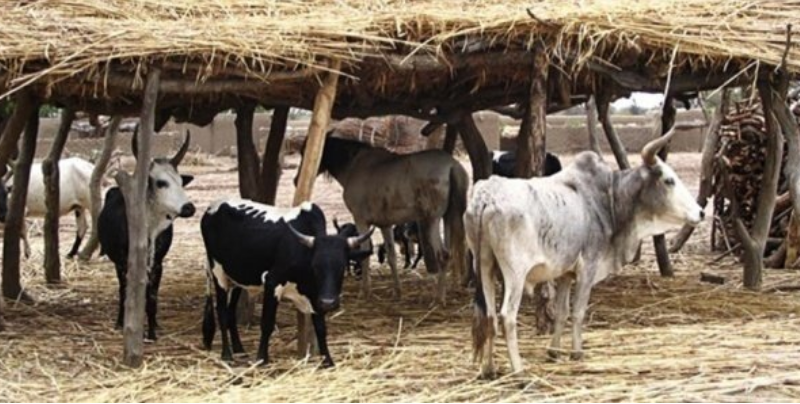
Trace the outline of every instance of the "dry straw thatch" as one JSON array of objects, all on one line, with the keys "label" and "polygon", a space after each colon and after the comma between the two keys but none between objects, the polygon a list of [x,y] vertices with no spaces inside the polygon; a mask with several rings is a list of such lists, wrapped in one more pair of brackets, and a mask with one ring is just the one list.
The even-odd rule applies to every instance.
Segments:
[{"label": "dry straw thatch", "polygon": [[[143,64],[156,63],[201,81],[222,75],[272,80],[305,78],[332,58],[344,60],[347,73],[358,76],[358,62],[371,58],[395,57],[401,65],[406,55],[426,53],[450,54],[490,48],[496,50],[528,49],[541,38],[555,57],[570,67],[580,66],[591,55],[614,62],[631,50],[644,52],[661,63],[672,60],[677,68],[695,69],[721,66],[732,61],[741,68],[752,60],[771,65],[779,64],[785,49],[787,23],[800,21],[800,1],[794,0],[634,0],[510,1],[470,0],[372,1],[352,0],[28,0],[0,2],[0,86],[13,90],[35,82],[51,83],[78,77],[100,80],[109,67],[141,75]],[[800,49],[796,35],[786,63],[790,72],[800,73]]]}]

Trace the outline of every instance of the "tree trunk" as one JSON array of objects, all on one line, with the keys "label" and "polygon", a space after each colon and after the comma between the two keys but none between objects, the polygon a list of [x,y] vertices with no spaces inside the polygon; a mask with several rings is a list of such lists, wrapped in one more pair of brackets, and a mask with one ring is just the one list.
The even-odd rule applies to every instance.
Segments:
[{"label": "tree trunk", "polygon": [[489,152],[484,140],[476,125],[472,116],[470,113],[464,113],[456,124],[457,129],[461,136],[464,145],[468,153],[473,172],[473,183],[487,178],[491,175],[491,160]]},{"label": "tree trunk", "polygon": [[[674,270],[671,264],[664,234],[653,236],[653,240],[659,271],[662,277],[674,277]],[[661,119],[661,136],[667,133],[675,124],[676,110],[673,104],[672,96],[665,97]],[[659,151],[659,157],[665,162],[668,155],[668,145]]]},{"label": "tree trunk", "polygon": [[588,132],[590,149],[602,157],[602,152],[597,131],[597,125],[598,121],[597,112],[597,108],[594,96],[590,96],[586,103],[587,126]]},{"label": "tree trunk", "polygon": [[520,178],[527,178],[543,175],[546,152],[546,133],[547,77],[549,63],[545,52],[537,48],[534,58],[534,63],[528,97],[524,105],[525,114],[522,121],[517,139],[517,157],[515,171],[516,176]]},{"label": "tree trunk", "polygon": [[[316,94],[314,106],[298,178],[297,186],[292,204],[296,206],[311,199],[314,181],[317,175],[326,139],[326,132],[335,100],[341,62],[335,59],[331,64],[330,72],[325,76],[321,87]],[[313,330],[309,316],[297,311],[298,327],[298,354],[303,357],[310,351],[313,338]]]},{"label": "tree trunk", "polygon": [[270,129],[269,136],[267,140],[262,158],[261,169],[261,194],[260,201],[274,206],[280,179],[282,173],[281,160],[281,151],[284,143],[290,107],[276,107],[273,112]]},{"label": "tree trunk", "polygon": [[48,155],[42,163],[43,180],[45,189],[45,200],[46,212],[44,220],[44,268],[46,284],[57,284],[61,282],[60,269],[59,238],[60,173],[59,162],[69,134],[76,112],[71,108],[62,109],[61,123]]},{"label": "tree trunk", "polygon": [[236,129],[238,173],[239,187],[241,197],[247,199],[255,200],[260,188],[258,175],[260,166],[256,149],[253,140],[253,122],[255,106],[251,104],[237,107],[235,123]]},{"label": "tree trunk", "polygon": [[34,157],[39,125],[39,104],[37,102],[27,110],[28,114],[23,136],[21,150],[15,166],[13,180],[13,191],[11,192],[5,226],[3,249],[3,294],[6,298],[13,299],[21,298],[30,302],[31,298],[23,294],[20,277],[20,237],[24,226],[26,201],[31,168]]},{"label": "tree trunk", "polygon": [[97,227],[98,219],[102,206],[102,190],[103,182],[113,151],[122,117],[118,115],[113,117],[108,127],[105,131],[104,145],[100,156],[96,162],[90,179],[91,217],[91,226],[90,235],[88,240],[79,254],[79,260],[88,261],[92,256],[98,247],[99,243]]},{"label": "tree trunk", "polygon": [[0,141],[0,176],[4,176],[7,171],[7,166],[11,158],[16,152],[19,139],[29,119],[31,109],[38,109],[38,101],[34,100],[33,95],[28,91],[22,90],[15,99],[15,106],[14,111],[6,121]]},{"label": "tree trunk", "polygon": [[[701,162],[701,173],[699,189],[697,200],[698,204],[704,208],[707,206],[708,200],[713,194],[713,176],[714,158],[716,151],[716,147],[719,140],[719,128],[727,112],[730,99],[730,89],[726,88],[722,92],[720,105],[715,112],[711,122],[707,129],[703,147]],[[695,227],[686,225],[680,231],[671,241],[669,251],[673,253],[679,251],[694,231]]]},{"label": "tree trunk", "polygon": [[155,129],[155,118],[160,78],[160,69],[151,67],[147,80],[143,99],[137,148],[138,154],[133,178],[126,172],[118,173],[116,179],[124,196],[127,216],[129,241],[127,284],[127,292],[123,333],[124,339],[124,351],[123,364],[135,368],[141,366],[143,362],[144,340],[145,294],[151,260],[150,247],[150,232],[148,220],[147,188],[151,158],[150,141]]},{"label": "tree trunk", "polygon": [[800,129],[798,129],[797,121],[789,107],[787,98],[788,76],[784,71],[779,82],[773,88],[770,94],[773,111],[787,145],[788,151],[787,161],[784,167],[784,172],[789,184],[789,191],[794,212],[800,212]]}]

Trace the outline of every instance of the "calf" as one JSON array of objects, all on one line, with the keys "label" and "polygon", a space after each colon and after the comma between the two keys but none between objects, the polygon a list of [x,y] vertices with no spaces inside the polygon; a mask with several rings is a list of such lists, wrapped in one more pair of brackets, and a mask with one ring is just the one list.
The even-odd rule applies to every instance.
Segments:
[{"label": "calf", "polygon": [[203,326],[203,342],[206,349],[211,348],[215,332],[215,326],[210,283],[213,283],[216,296],[216,312],[222,340],[222,360],[231,361],[234,354],[245,354],[238,332],[236,317],[236,306],[242,288],[263,289],[263,308],[261,322],[261,335],[257,357],[265,365],[269,359],[269,341],[275,326],[275,318],[279,300],[290,300],[302,313],[311,314],[324,367],[334,365],[327,346],[325,314],[338,308],[345,269],[349,260],[362,258],[370,253],[356,250],[361,243],[369,239],[373,231],[351,237],[326,235],[325,215],[317,205],[307,202],[298,207],[285,209],[240,199],[222,200],[210,206],[201,219],[201,230],[208,258],[208,284]]},{"label": "calf", "polygon": [[[87,217],[88,212],[91,208],[90,179],[95,166],[88,161],[75,157],[59,160],[59,216],[63,216],[71,212],[75,215],[77,227],[76,237],[67,257],[72,258],[77,254],[82,240],[88,228]],[[29,217],[44,217],[47,210],[45,204],[45,187],[41,163],[34,163],[31,167],[25,215]],[[5,217],[7,213],[7,197],[12,187],[4,182],[0,186],[0,222],[5,222]],[[31,255],[27,227],[23,221],[22,239],[26,258]]]},{"label": "calf", "polygon": [[513,371],[522,371],[522,364],[518,349],[516,319],[524,292],[531,293],[537,283],[552,280],[557,282],[555,327],[549,353],[557,356],[567,315],[571,285],[575,283],[572,316],[573,331],[572,358],[582,357],[582,341],[581,330],[592,287],[632,259],[642,239],[690,224],[695,226],[704,216],[703,211],[672,169],[655,155],[674,135],[674,127],[668,134],[647,144],[642,152],[643,166],[621,171],[612,171],[593,151],[578,154],[573,163],[560,173],[551,177],[527,179],[510,179],[494,176],[475,185],[465,216],[468,246],[474,252],[477,276],[473,338],[475,359],[482,359],[482,375],[490,377],[494,374],[493,349],[497,323],[495,300],[495,279],[499,274],[504,286],[500,315]]},{"label": "calf", "polygon": [[[516,161],[516,151],[496,151],[492,152],[492,174],[508,178],[512,178],[516,177],[515,173]],[[562,167],[561,163],[557,156],[547,151],[545,159],[544,175],[549,176],[558,172],[561,171]]]},{"label": "calf", "polygon": [[[399,244],[405,257],[405,264],[404,268],[410,268],[415,269],[422,257],[422,250],[419,245],[419,225],[415,222],[408,222],[400,225],[394,226],[393,231],[394,239],[395,243]],[[384,263],[387,253],[387,248],[390,248],[385,240],[384,244],[380,245],[378,251],[378,259],[380,263]],[[415,246],[417,252],[412,266],[411,259]]]},{"label": "calf", "polygon": [[[188,133],[183,145],[172,159],[157,158],[152,161],[149,172],[147,195],[149,240],[153,249],[153,260],[148,272],[148,283],[146,289],[146,310],[148,325],[147,340],[156,341],[156,331],[157,297],[163,270],[163,261],[171,246],[173,234],[172,223],[176,217],[191,217],[195,211],[194,205],[189,200],[183,188],[193,180],[192,176],[178,174],[177,167],[188,149],[190,137]],[[104,205],[98,219],[98,236],[101,247],[100,255],[106,255],[114,263],[119,284],[119,307],[116,326],[121,329],[124,319],[127,277],[128,251],[129,243],[126,208],[122,192],[117,186],[107,191]]]}]

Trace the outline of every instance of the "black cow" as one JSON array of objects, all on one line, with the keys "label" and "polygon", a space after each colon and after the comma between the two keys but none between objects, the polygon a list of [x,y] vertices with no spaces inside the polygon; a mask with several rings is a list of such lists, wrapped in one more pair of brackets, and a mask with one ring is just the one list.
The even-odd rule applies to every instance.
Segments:
[{"label": "black cow", "polygon": [[[146,310],[148,325],[147,339],[155,341],[157,324],[156,318],[158,291],[163,270],[163,260],[170,248],[173,234],[172,225],[173,220],[178,217],[191,217],[195,211],[194,205],[189,201],[184,189],[194,178],[190,176],[178,174],[177,167],[188,149],[189,139],[187,134],[184,144],[174,157],[169,160],[162,158],[153,159],[150,166],[147,192],[149,240],[154,240],[154,258],[148,276],[148,282],[146,290]],[[127,279],[128,248],[129,242],[126,209],[124,198],[120,188],[114,187],[107,191],[103,207],[98,218],[98,237],[101,247],[100,255],[106,255],[114,263],[119,283],[119,309],[116,325],[119,329],[123,326]]]},{"label": "black cow", "polygon": [[[515,173],[516,161],[516,151],[494,151],[492,157],[492,174],[510,178],[516,177]],[[562,167],[561,163],[557,156],[547,151],[545,161],[544,175],[549,176],[558,172],[561,171]]]},{"label": "black cow", "polygon": [[[298,207],[285,209],[239,199],[219,201],[209,207],[201,221],[201,230],[206,249],[209,267],[209,283],[213,282],[216,296],[216,308],[222,340],[222,360],[231,361],[234,354],[244,354],[236,323],[236,305],[242,288],[263,288],[264,296],[261,324],[261,336],[257,357],[264,365],[269,359],[268,350],[270,337],[274,329],[277,306],[280,299],[289,300],[302,312],[311,314],[320,351],[324,357],[323,366],[334,366],[326,342],[325,314],[338,308],[345,269],[349,259],[360,259],[356,255],[370,253],[356,251],[357,247],[371,236],[372,231],[355,237],[331,236],[326,235],[325,215],[318,206],[307,202]],[[214,338],[215,326],[212,301],[209,286],[203,320],[203,342],[206,349],[210,349]],[[234,348],[231,352],[229,337]]]},{"label": "black cow", "polygon": [[[338,235],[345,237],[353,237],[358,235],[358,230],[354,223],[345,223],[341,225],[338,222],[336,218],[334,218],[333,223]],[[361,264],[361,260],[350,259],[347,269],[350,275],[356,277],[360,277],[363,271]],[[366,250],[371,254],[372,248]]]},{"label": "black cow", "polygon": [[[422,249],[418,247],[420,242],[419,233],[419,225],[415,222],[408,222],[401,225],[394,226],[393,231],[395,243],[399,244],[405,257],[405,264],[404,268],[410,268],[415,269],[422,257]],[[378,253],[378,259],[381,264],[385,261],[388,245],[385,243],[379,246]],[[412,265],[411,260],[411,256],[414,250],[414,246],[416,246],[416,256]]]}]

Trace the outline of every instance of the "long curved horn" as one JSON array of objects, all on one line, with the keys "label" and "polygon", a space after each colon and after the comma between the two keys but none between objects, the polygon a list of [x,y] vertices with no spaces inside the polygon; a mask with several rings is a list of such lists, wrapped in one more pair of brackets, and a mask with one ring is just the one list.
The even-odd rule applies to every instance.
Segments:
[{"label": "long curved horn", "polygon": [[174,156],[170,159],[170,163],[173,167],[177,168],[185,156],[188,150],[190,144],[190,140],[191,136],[189,130],[187,130],[185,139],[182,146]]},{"label": "long curved horn", "polygon": [[313,248],[315,240],[315,238],[314,237],[303,234],[296,230],[292,225],[287,222],[286,222],[288,227],[291,231],[298,239],[301,243],[302,244],[306,246],[306,247]]},{"label": "long curved horn", "polygon": [[376,228],[373,225],[368,232],[361,235],[350,237],[347,238],[348,247],[352,249],[357,248],[363,243],[370,238]]},{"label": "long curved horn", "polygon": [[135,126],[134,131],[131,142],[131,148],[133,156],[138,159],[138,140],[139,124],[138,122]]},{"label": "long curved horn", "polygon": [[641,153],[642,159],[644,164],[648,166],[654,166],[657,162],[656,157],[656,153],[669,143],[672,137],[675,133],[675,126],[673,126],[667,133],[651,141],[644,146]]}]

